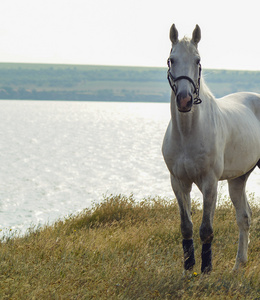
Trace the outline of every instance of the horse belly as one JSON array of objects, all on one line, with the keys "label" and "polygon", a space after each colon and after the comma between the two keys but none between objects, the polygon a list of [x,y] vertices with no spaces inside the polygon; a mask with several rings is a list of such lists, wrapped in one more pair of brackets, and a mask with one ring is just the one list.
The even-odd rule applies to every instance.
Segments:
[{"label": "horse belly", "polygon": [[225,163],[223,172],[220,178],[220,180],[226,180],[234,178],[239,177],[245,174],[253,168],[255,167],[259,159],[260,158],[250,159],[246,159],[244,160],[240,158],[235,162],[234,160],[233,163]]},{"label": "horse belly", "polygon": [[260,158],[260,137],[253,140],[253,139],[245,141],[242,143],[238,143],[229,147],[225,154],[224,159],[224,168],[223,173],[220,180],[236,178],[246,173],[250,170],[255,167]]},{"label": "horse belly", "polygon": [[[258,119],[251,108],[254,99],[250,94],[250,98],[244,101],[248,107],[238,105],[233,107],[233,111],[231,108],[225,114],[224,122],[225,124],[224,130],[225,142],[221,147],[223,147],[223,156],[224,168],[220,179],[230,179],[238,177],[246,173],[250,170],[255,167],[260,158],[260,123]],[[240,97],[244,96],[243,92]],[[259,104],[260,104],[259,99],[257,99]]]}]

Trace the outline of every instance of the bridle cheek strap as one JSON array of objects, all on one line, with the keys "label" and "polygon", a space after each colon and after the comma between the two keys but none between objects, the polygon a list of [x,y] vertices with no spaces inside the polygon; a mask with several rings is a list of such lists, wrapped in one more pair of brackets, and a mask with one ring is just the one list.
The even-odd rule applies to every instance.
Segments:
[{"label": "bridle cheek strap", "polygon": [[197,87],[194,82],[190,77],[186,76],[181,76],[174,78],[172,74],[171,73],[169,63],[168,64],[168,68],[167,77],[169,84],[175,95],[176,95],[177,91],[177,87],[175,83],[180,80],[184,79],[189,81],[192,85],[194,89],[194,93],[196,96],[194,99],[194,104],[200,104],[202,101],[199,96],[200,84],[201,70],[201,66],[199,63],[199,75],[197,85]]}]

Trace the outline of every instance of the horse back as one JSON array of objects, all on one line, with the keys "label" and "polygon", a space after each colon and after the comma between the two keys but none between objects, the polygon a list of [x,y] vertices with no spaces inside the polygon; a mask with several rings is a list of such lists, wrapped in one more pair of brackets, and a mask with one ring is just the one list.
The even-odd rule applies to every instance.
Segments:
[{"label": "horse back", "polygon": [[249,92],[237,92],[239,93],[230,94],[222,98],[218,99],[218,103],[220,107],[222,107],[225,111],[225,109],[230,110],[237,109],[239,110],[241,106],[245,107],[252,111],[253,113],[259,121],[260,123],[260,94]]}]

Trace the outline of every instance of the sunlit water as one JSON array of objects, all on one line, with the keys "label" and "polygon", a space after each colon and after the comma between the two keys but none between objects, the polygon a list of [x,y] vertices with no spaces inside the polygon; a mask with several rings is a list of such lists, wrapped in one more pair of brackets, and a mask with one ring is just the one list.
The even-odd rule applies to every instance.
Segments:
[{"label": "sunlit water", "polygon": [[[169,175],[161,154],[161,146],[164,134],[170,117],[169,110],[169,104],[149,103],[121,103],[37,101],[0,101],[0,109],[1,113],[0,128],[0,228],[16,229],[23,232],[32,225],[50,223],[69,214],[75,213],[87,207],[91,207],[93,202],[101,202],[103,195],[116,194],[133,195],[138,200],[147,197],[157,195],[173,199],[173,194],[170,186]],[[260,173],[257,169],[248,181],[247,190],[259,197]],[[195,187],[192,193],[193,198],[200,199],[200,194]],[[221,194],[227,194],[226,184],[221,186]]]}]

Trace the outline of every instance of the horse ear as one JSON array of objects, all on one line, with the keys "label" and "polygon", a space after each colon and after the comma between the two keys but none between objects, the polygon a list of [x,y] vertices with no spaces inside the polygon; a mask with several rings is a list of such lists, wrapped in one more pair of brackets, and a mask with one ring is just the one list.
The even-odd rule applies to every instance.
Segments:
[{"label": "horse ear", "polygon": [[175,24],[172,24],[171,28],[170,29],[170,33],[169,37],[170,35],[170,39],[172,43],[173,44],[177,44],[178,40],[178,32],[175,26]]},{"label": "horse ear", "polygon": [[196,45],[198,44],[201,38],[201,30],[199,26],[197,24],[193,32],[192,37],[192,42]]}]

